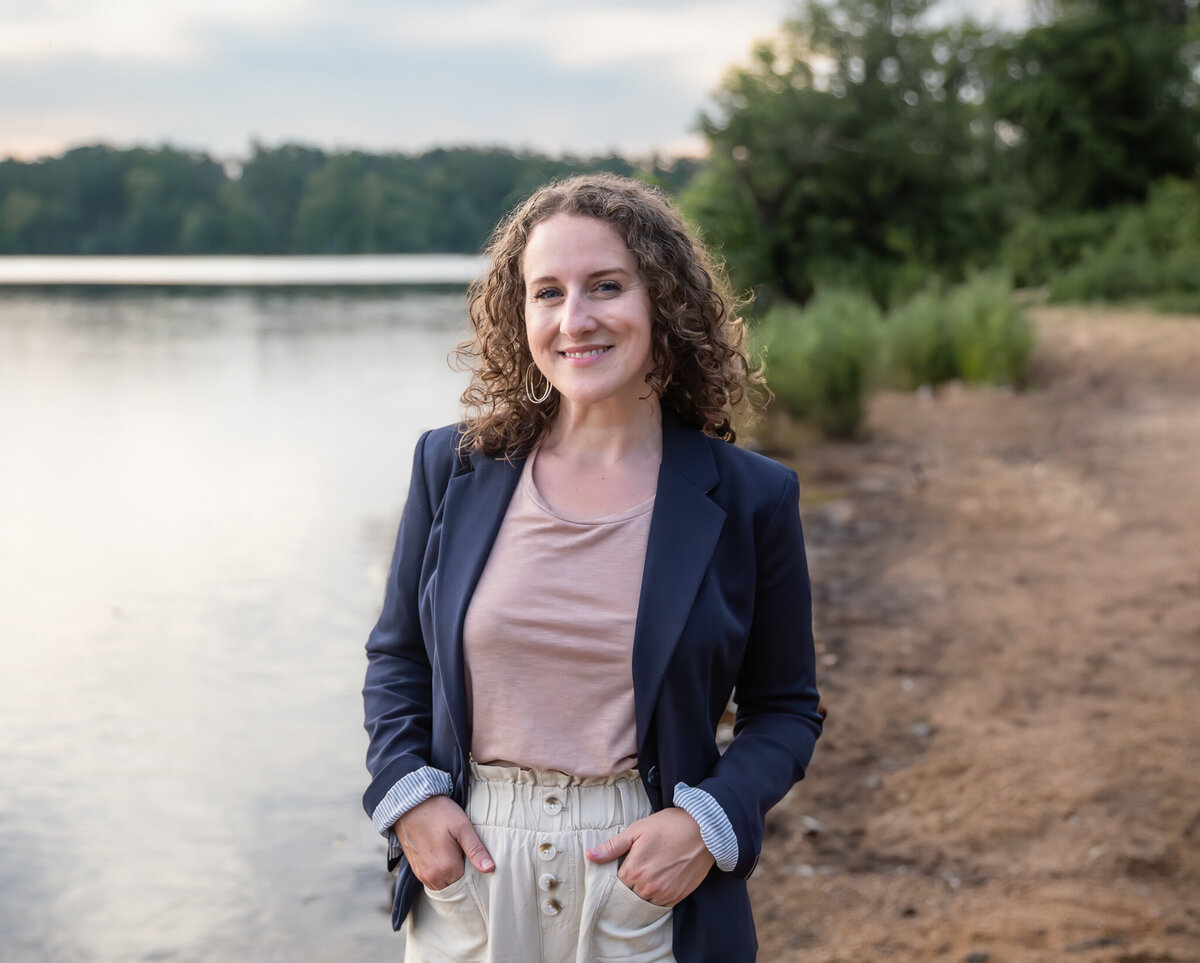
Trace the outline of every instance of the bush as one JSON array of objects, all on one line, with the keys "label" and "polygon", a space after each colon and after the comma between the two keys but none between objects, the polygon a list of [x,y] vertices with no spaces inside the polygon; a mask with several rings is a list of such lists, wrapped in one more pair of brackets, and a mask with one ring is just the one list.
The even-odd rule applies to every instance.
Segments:
[{"label": "bush", "polygon": [[1149,294],[1147,284],[1159,287],[1151,280],[1159,269],[1147,250],[1122,251],[1110,245],[1103,250],[1091,254],[1078,264],[1063,273],[1052,285],[1050,300],[1056,302],[1081,301],[1128,301]]},{"label": "bush", "polygon": [[960,375],[964,381],[1000,384],[1023,384],[1034,341],[1032,330],[1013,298],[1011,281],[1004,275],[991,273],[977,275],[951,291],[947,299],[954,335],[955,353]]},{"label": "bush", "polygon": [[1067,215],[1042,215],[1030,213],[1021,218],[1006,238],[1002,247],[1001,261],[1008,268],[1016,285],[1020,287],[1047,286],[1061,273],[1076,264],[1086,255],[1104,246],[1111,236],[1123,209],[1106,211],[1091,211]]},{"label": "bush", "polygon": [[792,415],[814,421],[827,436],[849,438],[859,431],[865,412],[865,395],[875,379],[879,356],[881,316],[874,302],[866,295],[844,290],[820,291],[804,309],[786,302],[770,309],[755,331],[755,340],[766,356],[768,381],[778,402]]},{"label": "bush", "polygon": [[1003,274],[991,273],[977,275],[948,291],[931,285],[889,314],[887,326],[888,361],[894,380],[905,386],[933,385],[956,379],[971,382],[1022,384],[1033,345],[1032,331],[1012,297],[1012,282]]},{"label": "bush", "polygon": [[923,385],[935,385],[960,377],[951,322],[944,290],[934,283],[916,294],[891,312],[887,320],[887,367],[892,373],[892,380],[902,387],[914,388]]},{"label": "bush", "polygon": [[1032,330],[1012,297],[1012,283],[1005,274],[979,274],[948,290],[936,284],[923,289],[890,314],[885,325],[876,304],[868,295],[843,289],[820,292],[804,309],[787,302],[772,307],[754,331],[755,347],[766,356],[768,382],[778,403],[791,415],[815,422],[826,436],[847,438],[856,435],[864,421],[866,396],[886,366],[894,382],[910,387],[953,380],[1005,384],[1023,384],[1033,343]]},{"label": "bush", "polygon": [[1052,284],[1051,297],[1053,301],[1119,301],[1138,300],[1174,306],[1200,304],[1200,184],[1172,178],[1154,184],[1144,205],[1124,208],[1104,244],[1086,252]]}]

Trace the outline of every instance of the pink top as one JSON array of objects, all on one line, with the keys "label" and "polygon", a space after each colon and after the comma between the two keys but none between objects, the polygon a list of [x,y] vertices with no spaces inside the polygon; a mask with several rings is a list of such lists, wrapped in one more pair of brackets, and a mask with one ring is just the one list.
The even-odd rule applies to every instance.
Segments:
[{"label": "pink top", "polygon": [[622,512],[588,520],[566,518],[545,502],[532,481],[536,452],[529,456],[466,614],[463,637],[468,696],[473,721],[472,754],[475,761],[556,770],[582,776],[605,776],[636,766],[636,737],[632,666],[633,639],[654,498]]}]

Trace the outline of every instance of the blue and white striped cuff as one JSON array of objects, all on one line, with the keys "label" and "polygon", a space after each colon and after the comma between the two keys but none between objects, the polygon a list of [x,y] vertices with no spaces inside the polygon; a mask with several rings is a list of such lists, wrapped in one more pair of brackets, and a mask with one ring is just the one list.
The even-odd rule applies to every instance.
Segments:
[{"label": "blue and white striped cuff", "polygon": [[736,834],[726,813],[717,801],[706,791],[678,782],[674,787],[673,804],[689,813],[699,825],[703,842],[714,858],[717,868],[727,873],[737,866],[739,850]]},{"label": "blue and white striped cuff", "polygon": [[393,825],[398,819],[415,806],[436,795],[451,795],[452,782],[449,774],[435,767],[425,766],[406,774],[394,785],[377,805],[371,816],[373,825],[380,834],[386,836]]}]

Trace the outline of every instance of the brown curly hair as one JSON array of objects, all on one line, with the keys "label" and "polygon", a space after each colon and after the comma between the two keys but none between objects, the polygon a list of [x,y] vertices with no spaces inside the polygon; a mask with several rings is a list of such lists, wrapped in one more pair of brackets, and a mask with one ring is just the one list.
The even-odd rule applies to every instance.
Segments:
[{"label": "brown curly hair", "polygon": [[751,369],[746,357],[744,322],[733,314],[727,278],[661,191],[642,182],[609,174],[588,174],[550,183],[536,191],[497,225],[487,245],[490,267],[469,289],[469,316],[475,335],[457,346],[454,356],[458,365],[472,370],[471,383],[460,399],[469,413],[460,442],[460,452],[477,450],[489,455],[509,457],[530,451],[549,430],[561,402],[556,390],[540,405],[528,400],[524,380],[532,360],[525,332],[523,258],[531,231],[539,223],[558,213],[593,217],[614,226],[635,258],[652,305],[652,369],[645,378],[651,389],[687,423],[717,438],[735,441],[734,419],[748,413],[751,393],[764,384],[760,371]]}]

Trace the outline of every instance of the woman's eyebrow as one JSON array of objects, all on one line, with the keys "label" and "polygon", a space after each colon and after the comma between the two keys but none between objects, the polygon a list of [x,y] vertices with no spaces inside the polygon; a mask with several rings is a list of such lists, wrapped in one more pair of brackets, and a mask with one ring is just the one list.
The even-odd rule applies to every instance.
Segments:
[{"label": "woman's eyebrow", "polygon": [[[590,272],[586,277],[590,280],[601,276],[618,274],[628,277],[632,273],[623,267],[615,266]],[[546,283],[555,282],[559,279],[553,275],[544,275],[539,277],[526,280],[527,287]]]}]

